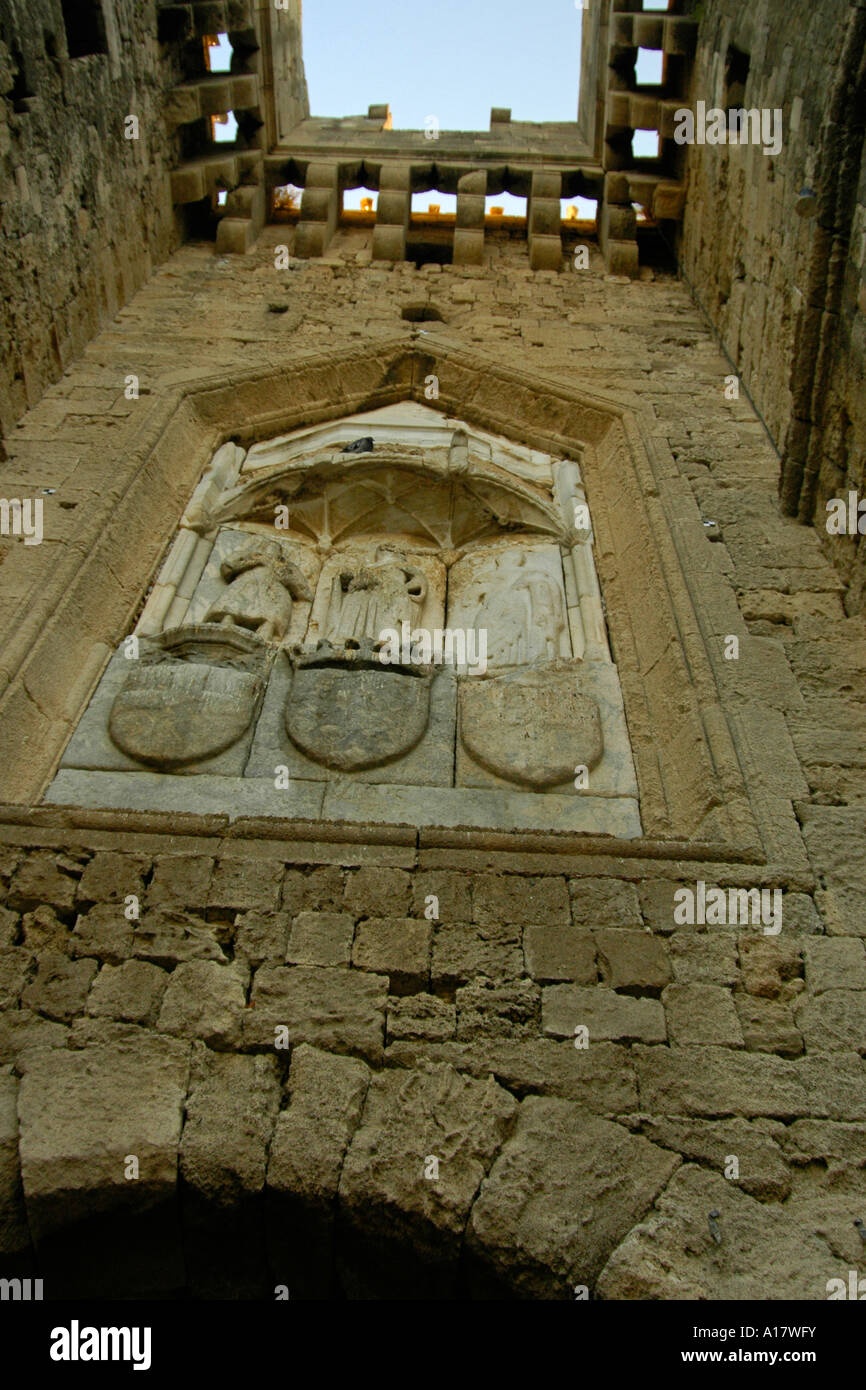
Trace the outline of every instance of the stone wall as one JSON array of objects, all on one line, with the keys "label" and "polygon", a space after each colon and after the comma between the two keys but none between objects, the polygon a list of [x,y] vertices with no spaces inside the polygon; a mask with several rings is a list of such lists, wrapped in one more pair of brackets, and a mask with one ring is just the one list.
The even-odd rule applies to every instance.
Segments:
[{"label": "stone wall", "polygon": [[[166,173],[175,158],[161,115],[164,88],[178,75],[173,50],[156,45],[156,15],[153,0],[110,0],[100,27],[95,0],[82,0],[70,9],[83,19],[79,47],[97,49],[70,58],[60,0],[6,0],[0,10],[0,193],[4,208],[0,260],[0,333],[8,347],[0,367],[0,435],[4,434],[80,354],[85,345],[147,279],[179,241]],[[138,117],[138,139],[125,138],[125,118]]]},{"label": "stone wall", "polygon": [[[823,544],[851,588],[846,600],[849,611],[859,611],[863,604],[864,563],[857,559],[856,536],[829,537],[825,528],[827,499],[855,489],[863,496],[866,423],[864,416],[864,289],[863,111],[866,74],[862,58],[866,21],[861,8],[836,0],[816,6],[805,0],[761,0],[747,8],[731,0],[715,0],[703,6],[689,105],[727,108],[729,94],[735,106],[783,111],[782,151],[767,155],[759,145],[693,144],[688,149],[689,190],[681,240],[682,265],[782,456],[781,492],[785,511],[815,523]],[[733,48],[735,61],[749,64],[744,88],[737,93],[738,73],[727,65]]]},{"label": "stone wall", "polygon": [[[11,542],[3,566],[3,728],[40,758],[40,727],[74,726],[111,652],[62,680],[66,652],[97,628],[109,601],[128,632],[190,493],[185,483],[146,503],[115,553],[110,585],[41,648],[38,599],[62,565],[81,567],[164,431],[177,388],[235,379],[244,392],[251,365],[287,369],[306,353],[331,354],[305,404],[309,423],[347,413],[333,396],[336,364],[353,347],[438,336],[451,352],[482,347],[499,365],[583,390],[633,418],[660,471],[643,482],[650,509],[675,488],[674,544],[692,595],[706,592],[720,652],[713,675],[756,802],[770,808],[775,862],[655,842],[587,842],[359,826],[342,832],[205,817],[14,807],[3,811],[2,1081],[5,1262],[50,1280],[47,1296],[83,1278],[75,1243],[85,1229],[89,1249],[125,1233],[124,1288],[268,1297],[282,1283],[298,1298],[400,1294],[573,1298],[579,1284],[601,1297],[826,1298],[826,1281],[856,1267],[866,1118],[863,797],[865,621],[844,615],[841,584],[813,532],[778,514],[776,458],[746,400],[725,400],[726,364],[681,282],[645,269],[637,282],[607,276],[595,246],[587,270],[531,273],[524,242],[492,238],[485,267],[370,265],[370,231],[341,229],[323,261],[274,263],[292,228],[278,226],[244,259],[216,260],[209,245],[186,245],[161,268],[13,433],[0,480],[3,495],[46,495],[44,543]],[[676,924],[673,892],[698,881],[784,890],[783,931]],[[640,590],[640,521],[626,489],[597,558],[614,634],[625,585]],[[663,650],[615,650],[621,672],[638,664],[675,713],[683,689]],[[750,660],[723,662],[723,635],[739,629]],[[644,715],[629,735],[649,755],[658,731]],[[403,308],[433,305],[442,320],[404,321]],[[199,440],[182,411],[174,430],[194,453]],[[140,376],[140,399],[124,398],[126,374]],[[725,1238],[717,1245],[707,1221],[713,1209]]]},{"label": "stone wall", "polygon": [[[824,1298],[826,1281],[860,1258],[852,1216],[862,1184],[866,1083],[862,1058],[866,965],[863,937],[826,934],[811,895],[786,893],[783,933],[674,925],[674,878],[600,873],[598,861],[557,871],[478,872],[439,867],[445,856],[395,844],[386,849],[142,834],[135,840],[109,832],[50,833],[51,849],[26,850],[35,833],[5,834],[0,1085],[5,1095],[4,1265],[45,1278],[50,1295],[104,1296],[102,1256],[125,1292],[268,1298],[282,1284],[294,1297],[507,1297],[571,1299],[578,1284],[605,1298]],[[87,1216],[88,1262],[84,1269],[70,1213]],[[707,1211],[717,1208],[726,1249],[719,1251],[708,1230]]]}]

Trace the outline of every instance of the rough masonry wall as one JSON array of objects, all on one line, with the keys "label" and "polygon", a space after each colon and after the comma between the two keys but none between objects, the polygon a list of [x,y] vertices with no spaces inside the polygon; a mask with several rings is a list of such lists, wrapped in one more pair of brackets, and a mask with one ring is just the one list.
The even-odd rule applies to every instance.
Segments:
[{"label": "rough masonry wall", "polygon": [[[827,536],[825,500],[856,488],[863,497],[866,456],[864,370],[866,242],[862,168],[845,168],[844,152],[863,145],[863,93],[855,86],[856,64],[841,82],[844,43],[856,9],[844,1],[760,0],[746,7],[733,0],[713,0],[703,8],[689,105],[727,108],[726,61],[731,45],[749,58],[748,78],[736,106],[784,112],[782,152],[768,155],[757,145],[693,144],[688,147],[688,193],[680,250],[684,270],[784,458],[783,500],[788,511],[815,522],[825,548],[852,589],[845,602],[850,612],[862,609],[865,568],[857,552],[857,536]],[[841,303],[834,304],[827,276],[837,258],[844,267]],[[808,217],[798,215],[798,196],[804,188],[823,195]],[[833,257],[833,228],[845,226]],[[848,194],[836,186],[846,181]]]},{"label": "rough masonry wall", "polygon": [[[826,935],[810,896],[788,893],[783,937],[673,925],[674,865],[643,881],[639,870],[587,861],[575,872],[534,873],[530,855],[505,874],[434,867],[466,854],[428,851],[419,864],[410,845],[369,848],[143,835],[120,851],[123,837],[96,830],[55,836],[48,851],[5,845],[0,862],[8,906],[1,915],[0,1091],[4,1101],[2,1267],[44,1277],[49,1295],[106,1296],[104,1269],[124,1294],[192,1292],[197,1297],[270,1297],[281,1284],[296,1298],[511,1297],[570,1300],[580,1284],[604,1298],[825,1298],[827,1281],[861,1258],[851,1216],[862,1193],[866,1100],[862,1047],[866,966],[863,938]],[[86,1268],[71,1216],[88,1214]],[[712,1241],[706,1214],[717,1209],[725,1243]],[[142,909],[138,922],[125,917],[132,893]],[[739,1182],[725,1181],[732,1155],[739,1161]],[[587,1049],[574,1043],[579,1026],[590,1030]],[[140,1160],[139,1178],[125,1177],[131,1156]]]},{"label": "rough masonry wall", "polygon": [[[112,0],[105,8],[104,51],[69,58],[60,0],[4,0],[0,7],[0,199],[3,205],[0,251],[0,336],[5,344],[0,365],[0,439],[79,353],[101,325],[108,321],[179,242],[167,172],[175,160],[161,112],[164,90],[179,74],[171,69],[171,50],[157,45],[154,0]],[[139,138],[126,139],[124,121],[129,114],[139,118]],[[94,10],[94,0],[76,0],[82,15]]]},{"label": "rough masonry wall", "polygon": [[[377,845],[273,841],[273,831],[181,817],[135,820],[111,813],[11,809],[1,830],[6,907],[1,927],[4,1238],[9,1265],[39,1243],[33,1272],[62,1289],[76,1267],[73,1216],[88,1217],[88,1238],[117,1252],[118,1222],[129,1232],[125,1287],[255,1295],[284,1283],[298,1296],[424,1291],[571,1299],[578,1283],[605,1297],[826,1298],[826,1281],[857,1267],[866,1128],[866,961],[862,910],[866,623],[844,615],[841,584],[813,533],[777,512],[777,461],[747,403],[724,399],[725,364],[682,284],[663,274],[632,281],[607,278],[595,247],[588,271],[530,273],[524,242],[492,241],[487,268],[370,266],[368,232],[340,230],[326,259],[275,269],[275,249],[292,229],[271,226],[248,258],[217,260],[210,246],[185,246],[155,275],[14,432],[0,485],[8,497],[48,487],[43,545],[14,542],[3,567],[2,633],[12,633],[60,557],[113,507],[105,487],[125,488],[172,385],[406,332],[483,345],[498,360],[650,407],[653,436],[700,506],[698,568],[715,575],[721,634],[735,603],[765,654],[757,677],[729,662],[726,699],[761,752],[751,773],[780,806],[780,830],[808,857],[784,881],[783,930],[677,927],[672,914],[677,884],[765,882],[759,866],[670,862],[654,852],[587,854],[419,847],[410,828]],[[74,724],[99,671],[68,692],[39,669],[27,676],[27,699]],[[404,323],[403,307],[431,303],[443,322]],[[141,376],[140,400],[123,398],[128,372]],[[726,1240],[716,1245],[706,1215],[717,1208]],[[740,1181],[722,1177],[729,1155],[739,1157]],[[140,1159],[140,1179],[123,1177],[128,1155]],[[574,1047],[579,1026],[589,1028],[589,1048]],[[129,583],[130,621],[142,595]]]}]

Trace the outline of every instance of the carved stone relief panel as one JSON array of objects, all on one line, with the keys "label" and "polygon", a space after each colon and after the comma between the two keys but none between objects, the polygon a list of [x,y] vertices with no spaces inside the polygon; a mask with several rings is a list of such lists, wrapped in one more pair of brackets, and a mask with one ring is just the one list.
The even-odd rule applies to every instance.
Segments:
[{"label": "carved stone relief panel", "polygon": [[557,545],[518,543],[508,537],[483,547],[471,550],[452,566],[449,575],[448,602],[448,625],[453,628],[473,628],[487,633],[487,663],[489,668],[512,667],[573,656],[567,618],[562,559]]},{"label": "carved stone relief panel", "polygon": [[628,836],[640,833],[636,785],[616,668],[610,658],[592,554],[591,527],[578,465],[488,437],[413,404],[255,446],[248,455],[232,443],[222,447],[197,488],[135,632],[113,658],[71,742],[49,797],[95,804],[240,807],[262,814],[430,824],[583,829]]}]

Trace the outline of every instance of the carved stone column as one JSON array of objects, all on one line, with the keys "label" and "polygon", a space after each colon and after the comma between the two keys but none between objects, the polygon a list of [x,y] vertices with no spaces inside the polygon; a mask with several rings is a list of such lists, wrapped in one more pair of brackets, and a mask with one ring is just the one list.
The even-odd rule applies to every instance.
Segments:
[{"label": "carved stone column", "polygon": [[637,223],[636,214],[630,200],[628,176],[621,173],[606,173],[604,185],[604,200],[600,211],[598,225],[599,239],[608,273],[637,278],[639,273],[639,257],[636,237]]},{"label": "carved stone column", "polygon": [[334,161],[311,162],[308,167],[301,205],[300,218],[296,231],[294,249],[295,255],[300,258],[320,257],[327,250],[336,229],[339,212],[340,194],[338,164]]},{"label": "carved stone column", "polygon": [[453,247],[453,263],[483,265],[484,251],[484,235],[485,201],[487,190],[487,171],[476,171],[463,176],[458,180],[456,223]]},{"label": "carved stone column", "polygon": [[531,190],[528,212],[528,238],[530,265],[532,269],[560,270],[562,261],[561,220],[561,174],[536,170],[532,176]]},{"label": "carved stone column", "polygon": [[377,219],[373,237],[372,260],[402,261],[406,256],[406,243],[411,210],[411,165],[402,164],[383,164],[380,175],[379,194],[377,208]]}]

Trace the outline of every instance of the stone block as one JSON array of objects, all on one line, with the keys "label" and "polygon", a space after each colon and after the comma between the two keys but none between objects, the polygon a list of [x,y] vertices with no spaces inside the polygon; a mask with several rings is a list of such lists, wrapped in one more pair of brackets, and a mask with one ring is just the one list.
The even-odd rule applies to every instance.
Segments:
[{"label": "stone block", "polygon": [[604,205],[601,211],[601,223],[600,234],[605,240],[610,239],[630,241],[636,237],[637,219],[634,209],[630,206]]},{"label": "stone block", "polygon": [[[638,892],[641,913],[645,925],[655,932],[669,933],[675,931],[674,910],[676,906],[674,894],[681,885],[668,880],[646,880],[639,885]],[[623,923],[614,923],[609,925],[639,925],[631,921]],[[573,893],[580,880],[572,885]]]},{"label": "stone block", "polygon": [[588,1117],[581,1107],[556,1099],[529,1097],[522,1103],[513,1132],[484,1182],[472,1209],[466,1240],[480,1281],[475,1293],[533,1299],[574,1300],[574,1285],[592,1285],[614,1247],[645,1216],[679,1164],[677,1157],[605,1120]]},{"label": "stone block", "polygon": [[672,1043],[683,1045],[702,1045],[743,1047],[743,1037],[736,1009],[730,991],[714,984],[698,983],[675,983],[667,986],[662,993],[668,1035]]},{"label": "stone block", "polygon": [[588,1028],[590,1049],[597,1040],[660,1042],[666,1040],[665,1016],[661,1003],[654,999],[635,998],[602,986],[588,988],[566,984],[547,986],[543,991],[542,1014],[542,1030],[547,1037],[574,1038],[576,1027]]},{"label": "stone block", "polygon": [[706,983],[731,987],[739,981],[738,953],[736,939],[729,933],[700,932],[688,927],[674,932],[668,943],[674,979],[681,983]]},{"label": "stone block", "polygon": [[432,1064],[426,1072],[391,1069],[372,1075],[360,1125],[353,1137],[343,1165],[339,1188],[340,1210],[349,1229],[338,1256],[349,1294],[372,1286],[379,1296],[399,1297],[409,1263],[425,1294],[442,1297],[455,1292],[464,1231],[474,1198],[493,1158],[504,1141],[518,1104],[490,1078],[485,1083],[460,1075],[449,1066]]},{"label": "stone block", "polygon": [[[111,1210],[148,1207],[156,1200],[173,1198],[176,1189],[177,1159],[189,1068],[189,1045],[141,1032],[133,1044],[89,1047],[76,1051],[42,1047],[22,1054],[23,1074],[19,1095],[20,1145],[23,1187],[32,1231],[37,1239],[73,1219]],[[127,1155],[138,1157],[139,1181],[127,1180]]]},{"label": "stone block", "polygon": [[855,1051],[866,1057],[866,991],[830,988],[814,998],[804,998],[795,1007],[795,1018],[809,1052]]},{"label": "stone block", "polygon": [[[40,954],[47,951],[67,954],[70,948],[71,928],[58,917],[53,908],[43,906],[21,917],[21,929],[22,945],[28,950]],[[13,913],[6,914],[12,925],[5,944],[14,945],[17,934],[18,917]],[[0,918],[4,914],[0,910]]]},{"label": "stone block", "polygon": [[171,171],[171,194],[172,202],[176,205],[183,205],[201,201],[206,195],[207,191],[204,168],[198,164],[190,164]]},{"label": "stone block", "polygon": [[805,976],[807,987],[813,996],[832,989],[866,990],[866,946],[862,939],[838,937],[824,938],[820,937],[804,942]]},{"label": "stone block", "polygon": [[58,863],[56,855],[46,852],[35,852],[22,861],[12,877],[6,905],[15,912],[30,912],[43,905],[50,906],[62,913],[71,913],[74,908],[76,891],[78,884],[78,874]]},{"label": "stone block", "polygon": [[486,199],[484,193],[472,194],[458,191],[456,218],[456,229],[482,229],[484,225]]},{"label": "stone block", "polygon": [[87,999],[87,1012],[94,1016],[150,1026],[155,1024],[164,992],[169,980],[168,972],[146,962],[130,960],[118,966],[104,965],[94,981]]},{"label": "stone block", "polygon": [[[18,1055],[27,1049],[37,1047],[66,1047],[70,1031],[67,1026],[51,1021],[27,1009],[4,1008],[0,1013],[0,1065],[5,1065],[16,1061]],[[2,971],[2,956],[0,956],[0,971]]]},{"label": "stone block", "polygon": [[312,1206],[328,1205],[336,1197],[342,1166],[351,1137],[358,1125],[371,1074],[366,1065],[357,1059],[333,1055],[302,1043],[293,1050],[288,1082],[289,1104],[278,1116],[271,1146],[267,1175],[267,1188],[276,1193],[289,1194]]},{"label": "stone block", "polygon": [[500,981],[515,979],[523,973],[523,957],[520,948],[520,928],[512,925],[481,927],[467,923],[451,923],[436,927],[432,941],[431,980],[435,990],[445,993],[481,975]]},{"label": "stone block", "polygon": [[302,1043],[341,1053],[354,1052],[375,1063],[381,1059],[384,1030],[384,1014],[388,988],[388,978],[361,971],[322,967],[265,966],[256,971],[250,1002],[244,1021],[244,1043],[247,1048],[273,1048],[278,1028],[287,1027],[292,1046]]},{"label": "stone block", "polygon": [[[412,914],[417,917],[426,917],[428,909],[434,910],[438,906],[438,912],[427,920],[446,922],[468,922],[472,919],[471,896],[471,879],[468,874],[442,870],[415,873],[411,878],[412,886]],[[438,899],[436,904],[429,902],[430,897]]]},{"label": "stone block", "polygon": [[561,205],[558,199],[545,199],[533,197],[531,202],[530,221],[528,232],[531,246],[532,239],[538,236],[561,239],[561,226],[562,216]]},{"label": "stone block", "polygon": [[484,265],[485,244],[483,228],[476,229],[456,227],[454,233],[452,260],[454,265]]},{"label": "stone block", "polygon": [[780,1144],[784,1143],[787,1128],[778,1122],[751,1122],[740,1119],[718,1121],[664,1117],[643,1120],[640,1133],[656,1144],[680,1154],[687,1161],[700,1163],[724,1175],[731,1169],[731,1158],[738,1160],[739,1176],[734,1180],[739,1188],[761,1201],[783,1201],[791,1191],[791,1172]]},{"label": "stone block", "polygon": [[26,1250],[30,1245],[30,1235],[21,1191],[18,1146],[19,1139],[17,1111],[18,1078],[4,1069],[0,1074],[0,1258],[8,1258]]},{"label": "stone block", "polygon": [[353,964],[360,969],[389,975],[391,993],[402,994],[413,993],[426,988],[429,981],[432,926],[429,922],[406,918],[380,918],[361,922],[356,930],[352,955]]},{"label": "stone block", "polygon": [[601,929],[593,933],[597,949],[599,972],[602,983],[613,989],[635,994],[657,994],[671,981],[672,971],[667,949],[663,940],[646,932],[623,929]]},{"label": "stone block", "polygon": [[268,1150],[279,1110],[280,1088],[276,1057],[221,1054],[201,1049],[194,1051],[183,1136],[180,1147],[180,1171],[187,1185],[215,1206],[230,1208],[249,1194],[263,1191],[268,1158]]},{"label": "stone block", "polygon": [[788,1060],[765,1053],[736,1051],[722,1047],[633,1048],[643,1109],[649,1113],[691,1115],[721,1118],[728,1116],[765,1116],[786,1120],[804,1116],[855,1119],[866,1117],[866,1087],[861,1059],[853,1052]]},{"label": "stone block", "polygon": [[17,947],[0,950],[0,1009],[16,1008],[21,993],[30,977],[36,958],[27,950]]},{"label": "stone block", "polygon": [[866,838],[863,834],[863,810],[857,806],[842,807],[804,804],[799,809],[803,835],[810,860],[820,870],[826,886],[816,891],[815,900],[829,935],[866,937],[866,917],[862,909],[863,892],[866,887]]},{"label": "stone block", "polygon": [[734,998],[745,1046],[750,1051],[774,1052],[781,1056],[795,1057],[803,1053],[803,1038],[795,1023],[794,1016],[789,1006],[777,1000],[764,998],[740,992]]},{"label": "stone block", "polygon": [[250,250],[256,239],[256,227],[252,220],[240,217],[225,216],[221,218],[217,228],[216,243],[216,250],[219,255],[235,254],[244,255]]},{"label": "stone block", "polygon": [[470,1041],[477,1038],[532,1038],[538,1036],[541,992],[533,982],[525,980],[502,984],[488,980],[480,980],[457,990],[455,996],[457,1011],[457,1038],[462,1041]]},{"label": "stone block", "polygon": [[[46,908],[37,909],[36,913],[26,915],[24,921],[16,914],[0,906],[0,948],[12,947],[18,943],[19,923],[23,937],[23,944],[33,951],[44,945],[49,949],[58,949],[56,934],[61,931],[64,938],[67,932],[65,925],[59,921],[52,909]],[[34,936],[29,944],[26,934],[28,921]]]},{"label": "stone block", "polygon": [[530,267],[534,270],[550,270],[557,271],[561,269],[563,256],[561,234],[545,235],[534,233],[529,239],[529,259]]},{"label": "stone block", "polygon": [[[202,113],[200,88],[194,85],[183,85],[174,88],[167,92],[163,102],[163,116],[169,128],[173,130],[182,125],[191,123],[199,119]],[[224,106],[223,110],[230,109]]]},{"label": "stone block", "polygon": [[380,260],[396,262],[404,260],[406,251],[406,231],[404,226],[392,226],[377,224],[374,229],[372,247],[372,261]]},{"label": "stone block", "polygon": [[363,917],[402,917],[408,914],[412,885],[411,875],[403,869],[370,866],[360,868],[348,874],[345,889],[345,910],[353,914],[356,919]]},{"label": "stone block", "polygon": [[802,973],[802,959],[800,946],[791,942],[763,937],[741,937],[739,943],[739,953],[743,987],[750,993],[769,998],[789,998],[797,991],[792,988]]},{"label": "stone block", "polygon": [[284,959],[292,964],[307,966],[337,966],[350,964],[355,927],[353,917],[347,914],[315,912],[301,912],[292,923]]},{"label": "stone block", "polygon": [[109,902],[123,902],[127,896],[133,895],[141,899],[144,893],[144,875],[151,866],[151,861],[144,856],[111,852],[97,852],[86,868],[78,885],[76,897],[79,905]]},{"label": "stone block", "polygon": [[203,960],[194,960],[178,965],[171,975],[160,1010],[158,1026],[159,1031],[191,1039],[198,1039],[217,1049],[222,1050],[238,1045],[246,1003],[245,987],[246,973],[242,967]]},{"label": "stone block", "polygon": [[633,884],[608,878],[569,879],[572,919],[575,925],[597,928],[638,927],[643,924],[636,889]]},{"label": "stone block", "polygon": [[410,207],[410,196],[408,192],[398,191],[380,190],[377,206],[377,226],[383,225],[400,227],[404,228],[408,226]]},{"label": "stone block", "polygon": [[433,995],[421,993],[402,998],[390,999],[388,1004],[386,1034],[388,1044],[396,1040],[425,1040],[438,1042],[453,1038],[456,1028],[456,1006]]},{"label": "stone block", "polygon": [[218,861],[209,892],[208,917],[233,917],[234,912],[254,910],[265,912],[277,910],[283,875],[283,866],[279,861],[256,857],[231,859],[225,858]]},{"label": "stone block", "polygon": [[582,985],[596,984],[597,978],[595,941],[591,933],[578,927],[532,925],[525,928],[523,941],[526,969],[533,978],[542,982],[562,982],[569,981]]},{"label": "stone block", "polygon": [[[657,220],[678,220],[682,217],[685,205],[685,189],[683,184],[660,181],[654,189],[651,210],[653,218]],[[661,126],[660,133],[664,139],[669,133]],[[669,134],[673,135],[673,128]]]},{"label": "stone block", "polygon": [[479,875],[472,880],[473,921],[483,924],[498,925],[505,923],[526,924],[569,924],[571,920],[568,892],[564,879],[556,877],[538,877]]},{"label": "stone block", "polygon": [[132,937],[133,952],[137,957],[170,968],[177,964],[195,960],[225,961],[226,957],[212,930],[186,913],[170,909],[155,909],[147,912],[136,925]]},{"label": "stone block", "polygon": [[102,961],[118,964],[133,954],[133,923],[124,916],[123,910],[119,905],[107,904],[97,904],[88,912],[77,917],[74,929],[69,938],[69,949],[72,955],[78,957],[93,957]]},{"label": "stone block", "polygon": [[71,960],[65,955],[49,953],[42,956],[35,979],[22,992],[22,1004],[56,1021],[67,1022],[83,1011],[85,999],[99,967],[95,960]]},{"label": "stone block", "polygon": [[266,913],[251,911],[237,916],[235,926],[234,952],[236,958],[255,968],[264,963],[281,964],[285,962],[291,917],[286,912]]},{"label": "stone block", "polygon": [[[787,1204],[761,1203],[739,1189],[738,1184],[694,1164],[681,1168],[645,1219],[631,1231],[611,1256],[598,1281],[596,1292],[601,1299],[765,1301],[767,1288],[772,1288],[776,1299],[799,1301],[826,1297],[827,1280],[839,1274],[839,1259],[811,1224],[799,1221]],[[717,1210],[722,1246],[715,1244],[708,1229],[707,1212]],[[736,1258],[725,1257],[724,1248],[738,1251]]]},{"label": "stone block", "polygon": [[632,279],[638,278],[640,269],[638,248],[636,240],[617,240],[610,237],[604,246],[604,255],[606,271],[611,275],[627,276]]},{"label": "stone block", "polygon": [[148,903],[153,906],[166,905],[202,911],[206,908],[215,859],[207,856],[177,854],[169,856],[158,856],[155,861],[153,875],[147,891]]}]

